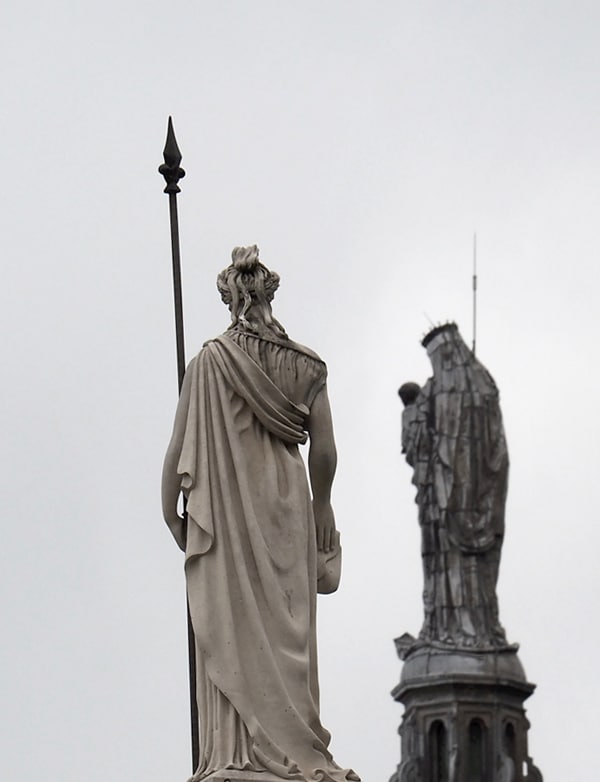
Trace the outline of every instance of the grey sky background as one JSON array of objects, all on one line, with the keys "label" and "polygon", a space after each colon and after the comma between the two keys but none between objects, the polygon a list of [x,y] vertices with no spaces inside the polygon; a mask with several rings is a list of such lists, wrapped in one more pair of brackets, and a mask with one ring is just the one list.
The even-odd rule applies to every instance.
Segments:
[{"label": "grey sky background", "polygon": [[259,244],[262,260],[283,277],[274,310],[293,338],[316,349],[327,362],[340,463],[333,497],[346,557],[341,590],[318,602],[322,719],[332,733],[334,757],[369,780],[387,780],[398,762],[401,709],[388,695],[401,674],[392,639],[406,631],[417,633],[422,619],[420,541],[410,470],[400,454],[400,382],[427,379],[431,370],[419,340],[432,322],[454,319],[471,340],[472,235],[477,230],[479,248],[478,353],[499,384],[512,465],[499,591],[501,618],[537,690],[528,703],[531,753],[548,782],[589,780],[595,757],[591,734],[600,691],[596,666],[599,522],[597,349],[600,167],[600,6],[593,2],[428,2],[329,0],[232,2],[7,2],[0,16],[0,64],[3,278],[0,313],[3,323],[1,392],[3,533],[1,572],[3,728],[0,741],[1,778],[101,782],[182,780],[190,771],[184,588],[181,556],[161,519],[158,481],[177,399],[167,201],[159,174],[168,113],[173,115],[186,173],[179,202],[188,358],[229,323],[213,282],[235,245]]}]

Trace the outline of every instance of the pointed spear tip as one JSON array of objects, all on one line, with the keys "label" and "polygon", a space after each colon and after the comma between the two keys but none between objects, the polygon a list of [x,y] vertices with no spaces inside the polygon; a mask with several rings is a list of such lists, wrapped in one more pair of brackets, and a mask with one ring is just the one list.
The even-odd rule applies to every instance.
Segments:
[{"label": "pointed spear tip", "polygon": [[163,153],[166,164],[177,168],[181,162],[182,156],[177,143],[175,135],[171,116],[169,116],[167,134],[164,151]]},{"label": "pointed spear tip", "polygon": [[159,167],[159,172],[164,176],[167,186],[164,191],[166,193],[179,193],[180,189],[177,184],[180,179],[185,176],[185,171],[180,166],[182,156],[177,143],[175,135],[171,116],[169,115],[166,141],[163,153],[165,163]]},{"label": "pointed spear tip", "polygon": [[170,114],[168,118],[167,137],[167,141],[171,138],[175,138],[174,128],[173,125],[172,117]]}]

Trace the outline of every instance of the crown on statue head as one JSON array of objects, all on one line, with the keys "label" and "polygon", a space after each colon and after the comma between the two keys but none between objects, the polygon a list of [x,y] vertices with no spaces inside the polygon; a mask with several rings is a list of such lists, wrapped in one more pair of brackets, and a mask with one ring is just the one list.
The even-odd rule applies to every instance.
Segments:
[{"label": "crown on statue head", "polygon": [[437,325],[425,334],[421,342],[422,346],[426,347],[439,335],[446,332],[451,333],[458,333],[458,327],[456,323],[452,321],[445,322],[447,323]]}]

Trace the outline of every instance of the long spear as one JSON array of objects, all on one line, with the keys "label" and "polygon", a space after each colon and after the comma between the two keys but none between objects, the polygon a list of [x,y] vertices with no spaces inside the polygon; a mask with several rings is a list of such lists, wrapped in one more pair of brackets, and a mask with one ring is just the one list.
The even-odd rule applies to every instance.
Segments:
[{"label": "long spear", "polygon": [[[178,390],[181,392],[185,370],[185,356],[182,293],[177,195],[180,191],[178,181],[185,176],[185,172],[180,166],[182,156],[176,140],[171,117],[169,115],[166,141],[163,153],[164,162],[157,171],[164,176],[166,184],[164,191],[169,197],[174,300],[177,360]],[[196,660],[194,631],[192,625],[188,600],[187,609],[188,646],[189,670],[192,759],[192,774],[197,767],[199,762],[198,710],[196,696]]]}]

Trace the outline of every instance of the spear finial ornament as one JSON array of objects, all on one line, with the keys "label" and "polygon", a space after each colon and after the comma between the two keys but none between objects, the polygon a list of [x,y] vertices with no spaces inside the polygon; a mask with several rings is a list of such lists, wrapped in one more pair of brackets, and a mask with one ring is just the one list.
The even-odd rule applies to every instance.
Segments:
[{"label": "spear finial ornament", "polygon": [[185,171],[180,166],[182,156],[178,146],[173,127],[172,119],[169,115],[167,134],[165,145],[163,152],[164,162],[157,170],[165,177],[166,185],[164,192],[168,194],[176,194],[180,192],[178,184],[179,180],[185,176]]}]

